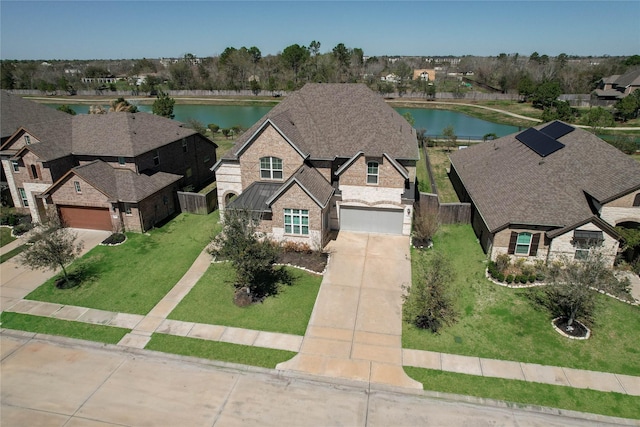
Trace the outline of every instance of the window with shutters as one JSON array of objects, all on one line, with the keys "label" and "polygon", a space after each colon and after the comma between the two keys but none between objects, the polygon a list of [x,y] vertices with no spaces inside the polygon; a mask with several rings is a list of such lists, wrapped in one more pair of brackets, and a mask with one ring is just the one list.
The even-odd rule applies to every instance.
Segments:
[{"label": "window with shutters", "polygon": [[526,256],[536,256],[540,239],[540,233],[522,232],[519,233],[514,231],[511,234],[508,250],[508,254]]},{"label": "window with shutters", "polygon": [[532,234],[527,232],[519,233],[517,237],[515,250],[515,254],[520,255],[528,255],[530,249]]}]

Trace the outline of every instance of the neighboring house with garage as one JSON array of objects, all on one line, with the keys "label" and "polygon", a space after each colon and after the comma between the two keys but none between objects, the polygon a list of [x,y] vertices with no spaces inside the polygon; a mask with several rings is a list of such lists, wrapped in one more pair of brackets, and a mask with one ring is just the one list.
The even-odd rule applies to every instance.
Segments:
[{"label": "neighboring house with garage", "polygon": [[415,166],[419,157],[416,133],[408,122],[365,85],[357,84],[307,84],[301,89],[288,96],[241,136],[232,149],[211,168],[216,172],[219,209],[246,209],[261,217],[259,229],[275,240],[303,241],[313,247],[323,247],[332,229],[410,235],[415,196]]},{"label": "neighboring house with garage", "polygon": [[196,132],[175,121],[146,113],[118,113],[70,116],[66,114],[59,119],[21,126],[0,147],[0,154],[15,206],[20,210],[30,213],[34,222],[44,222],[48,210],[54,209],[70,227],[116,230],[145,231],[177,210],[176,191],[186,186],[201,187],[215,180],[210,168],[216,161],[215,144]]},{"label": "neighboring house with garage", "polygon": [[450,178],[461,200],[472,204],[472,224],[483,248],[493,261],[500,254],[505,253],[532,261],[536,259],[547,261],[560,256],[567,256],[571,259],[585,258],[593,248],[599,248],[612,265],[618,251],[620,237],[614,227],[621,224],[640,224],[640,164],[590,132],[556,121],[458,151],[450,155],[451,163]]}]

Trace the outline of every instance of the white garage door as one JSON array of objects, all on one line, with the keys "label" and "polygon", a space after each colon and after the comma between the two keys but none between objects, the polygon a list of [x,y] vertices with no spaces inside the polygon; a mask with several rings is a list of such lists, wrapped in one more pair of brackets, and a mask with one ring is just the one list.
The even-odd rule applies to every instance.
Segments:
[{"label": "white garage door", "polygon": [[395,234],[402,235],[403,223],[403,210],[393,209],[383,209],[341,206],[340,211],[340,230],[376,233]]}]

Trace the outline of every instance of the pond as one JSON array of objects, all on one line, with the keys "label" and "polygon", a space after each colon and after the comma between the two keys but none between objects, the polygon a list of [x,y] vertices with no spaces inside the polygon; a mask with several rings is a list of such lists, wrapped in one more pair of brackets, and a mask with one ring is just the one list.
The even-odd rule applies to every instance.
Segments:
[{"label": "pond", "polygon": [[[441,135],[444,128],[452,125],[459,140],[472,139],[481,139],[484,135],[493,133],[500,137],[520,131],[518,127],[498,124],[472,117],[465,114],[447,110],[395,108],[401,114],[410,113],[415,121],[414,127],[417,129],[424,128],[429,136]],[[223,128],[228,128],[238,125],[245,129],[250,127],[272,108],[271,106],[214,105],[176,104],[174,108],[175,120],[187,122],[191,119],[195,119],[205,125],[213,123]],[[86,104],[67,104],[79,114],[87,114],[90,106]],[[151,112],[151,105],[138,105],[139,110],[145,112]],[[60,104],[45,104],[56,109]],[[103,105],[107,110],[109,105]]]}]

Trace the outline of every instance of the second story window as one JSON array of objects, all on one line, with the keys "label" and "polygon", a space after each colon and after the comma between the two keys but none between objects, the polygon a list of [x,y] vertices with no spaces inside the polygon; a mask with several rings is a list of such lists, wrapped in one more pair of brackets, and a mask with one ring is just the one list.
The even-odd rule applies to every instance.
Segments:
[{"label": "second story window", "polygon": [[367,184],[378,184],[379,166],[378,162],[372,161],[371,161],[367,163]]},{"label": "second story window", "polygon": [[154,165],[157,166],[160,164],[159,151],[160,150],[155,150],[154,156],[153,159]]},{"label": "second story window", "polygon": [[187,153],[188,151],[188,146],[187,141],[186,139],[182,139],[182,147],[183,153]]},{"label": "second story window", "polygon": [[13,172],[19,172],[19,162],[16,160],[12,160],[11,163]]},{"label": "second story window", "polygon": [[28,135],[24,135],[24,140],[26,145],[30,145],[31,143],[30,136]]},{"label": "second story window", "polygon": [[125,164],[125,158],[123,157],[118,157],[118,163],[120,166],[124,166]]},{"label": "second story window", "polygon": [[283,179],[283,164],[282,159],[275,157],[264,157],[260,159],[260,175],[261,179],[268,179],[279,180]]},{"label": "second story window", "polygon": [[31,177],[34,179],[39,179],[38,169],[35,164],[34,166],[33,163],[31,166],[30,164]]},{"label": "second story window", "polygon": [[74,185],[76,193],[80,193],[79,194],[82,192],[81,189],[80,182],[78,181],[74,181]]}]

